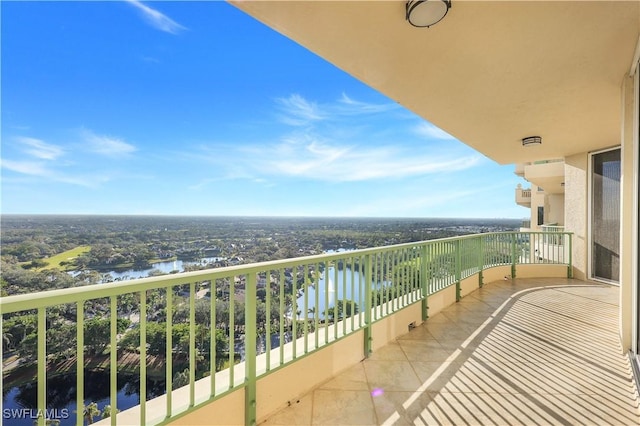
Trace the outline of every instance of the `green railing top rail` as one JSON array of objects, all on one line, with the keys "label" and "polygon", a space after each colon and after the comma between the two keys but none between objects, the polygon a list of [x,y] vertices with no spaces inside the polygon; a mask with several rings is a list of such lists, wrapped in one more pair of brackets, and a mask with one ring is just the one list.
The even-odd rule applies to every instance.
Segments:
[{"label": "green railing top rail", "polygon": [[[200,282],[224,278],[233,275],[243,275],[277,269],[295,267],[300,265],[338,260],[345,257],[345,253],[355,256],[361,256],[406,248],[417,247],[445,242],[461,241],[476,238],[480,236],[508,236],[521,233],[517,231],[498,232],[475,234],[392,245],[341,252],[307,256],[211,269],[160,276],[135,279],[121,282],[97,284],[25,294],[0,297],[0,313],[9,313],[68,303],[77,302],[178,285],[193,282]],[[567,232],[561,232],[565,227],[548,228],[544,233],[554,232],[560,235],[568,235],[573,233]],[[536,232],[525,232],[524,234],[536,235]]]}]

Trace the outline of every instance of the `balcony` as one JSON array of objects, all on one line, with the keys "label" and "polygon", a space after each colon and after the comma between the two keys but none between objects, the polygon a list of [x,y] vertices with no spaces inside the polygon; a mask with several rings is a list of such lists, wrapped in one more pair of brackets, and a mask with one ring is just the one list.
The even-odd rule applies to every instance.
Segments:
[{"label": "balcony", "polygon": [[523,189],[519,183],[515,191],[515,199],[517,204],[524,207],[531,208],[531,189]]},{"label": "balcony", "polygon": [[627,357],[620,352],[617,326],[618,288],[559,278],[531,278],[492,282],[437,314],[361,362],[300,398],[291,406],[270,417],[263,425],[296,424],[388,424],[466,425],[489,424],[612,424],[626,425],[639,424],[638,401]]},{"label": "balcony", "polygon": [[[69,390],[78,408],[88,403],[85,363],[89,339],[84,326],[100,306],[110,322],[107,363],[111,412],[118,414],[101,422],[108,424],[246,424],[266,420],[274,422],[290,415],[325,416],[313,421],[332,422],[330,406],[342,409],[342,422],[353,422],[349,413],[374,422],[410,417],[431,402],[431,415],[444,419],[463,415],[461,401],[467,400],[479,407],[494,400],[493,408],[473,409],[463,416],[492,416],[497,405],[512,414],[520,409],[521,415],[540,416],[540,422],[558,422],[563,408],[577,417],[592,413],[606,419],[602,406],[615,403],[622,423],[628,423],[630,396],[612,397],[633,392],[626,360],[612,353],[617,351],[615,310],[605,312],[615,298],[615,287],[584,287],[564,278],[572,276],[571,256],[542,261],[532,252],[539,238],[554,236],[571,246],[570,233],[492,233],[232,267],[1,298],[3,316],[27,312],[37,318],[37,337],[33,355],[37,369],[35,409],[55,408],[46,382],[56,370],[56,354],[50,353],[47,332],[59,312],[68,312],[63,324],[74,324],[75,336],[67,342],[75,389]],[[134,365],[140,388],[140,403],[132,407],[118,406],[118,375],[124,367],[123,356],[133,353],[132,359],[147,359]],[[124,300],[133,298],[138,322],[131,326],[139,331],[135,349],[127,348],[117,327]],[[600,315],[597,325],[613,327],[611,332],[585,326],[569,331],[569,314],[586,324],[596,320],[582,318],[577,301],[583,302],[586,314]],[[159,363],[164,371],[163,395],[147,398],[148,375]],[[152,363],[152,327],[165,344]],[[152,311],[164,313],[162,327],[154,326]],[[551,281],[522,280],[534,276],[557,277]],[[578,372],[566,368],[567,360],[581,364]],[[195,307],[211,306],[205,319]],[[547,394],[567,393],[564,402]],[[565,383],[556,378],[563,370],[569,377]],[[219,302],[228,302],[228,311],[219,310]],[[578,403],[589,409],[571,411]],[[367,412],[357,401],[370,404]],[[80,415],[71,424],[83,424]],[[201,297],[206,288],[212,297]],[[184,312],[182,321],[173,314]],[[278,412],[289,404],[293,409]],[[537,409],[546,404],[553,408]]]},{"label": "balcony", "polygon": [[564,231],[564,226],[552,225],[546,224],[548,225],[541,225],[540,228],[543,233],[538,235],[533,244],[534,250],[534,255],[537,256],[539,261],[555,263],[561,259],[568,259],[571,249],[566,239],[561,236]]},{"label": "balcony", "polygon": [[514,172],[517,176],[525,178],[524,177],[524,169],[527,163],[516,163],[514,168]]},{"label": "balcony", "polygon": [[533,184],[544,189],[545,193],[550,194],[564,194],[564,183],[565,179],[564,172],[564,160],[547,160],[545,161],[540,161],[529,164],[524,167],[524,178]]}]

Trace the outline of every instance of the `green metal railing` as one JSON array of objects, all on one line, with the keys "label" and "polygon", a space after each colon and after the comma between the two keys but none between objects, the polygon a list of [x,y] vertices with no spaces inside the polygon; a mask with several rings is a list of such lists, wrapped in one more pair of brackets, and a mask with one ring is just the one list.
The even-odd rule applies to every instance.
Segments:
[{"label": "green metal railing", "polygon": [[[5,297],[0,299],[0,311],[5,319],[13,315],[35,315],[37,319],[37,345],[32,357],[37,366],[37,408],[44,410],[47,405],[47,379],[56,354],[47,353],[47,329],[55,326],[52,312],[66,312],[62,320],[66,324],[74,323],[76,331],[75,342],[68,342],[75,352],[77,425],[83,425],[82,408],[85,403],[85,364],[88,349],[87,323],[96,318],[109,318],[109,337],[106,346],[109,361],[111,413],[117,413],[117,385],[120,357],[127,354],[139,355],[139,361],[140,400],[136,421],[141,424],[166,422],[237,389],[245,388],[245,424],[256,422],[256,383],[258,378],[284,367],[302,357],[360,330],[364,331],[364,356],[371,352],[371,324],[415,303],[422,303],[423,318],[427,318],[427,300],[430,295],[454,285],[460,299],[460,281],[478,274],[478,285],[482,287],[483,269],[510,264],[513,278],[520,264],[567,264],[567,276],[571,276],[571,233],[505,232],[481,234],[229,267],[157,277]],[[151,368],[150,359],[164,363],[165,392],[161,417],[148,411],[146,378]],[[188,405],[179,405],[172,393],[179,385],[188,390]],[[544,248],[550,235],[562,242],[560,251]],[[134,318],[127,333],[118,330],[118,318]],[[133,309],[123,310],[125,300],[134,300]],[[134,343],[122,336],[138,334]],[[111,414],[110,423],[116,425],[119,416]],[[44,425],[46,420],[41,416],[37,424]]]}]

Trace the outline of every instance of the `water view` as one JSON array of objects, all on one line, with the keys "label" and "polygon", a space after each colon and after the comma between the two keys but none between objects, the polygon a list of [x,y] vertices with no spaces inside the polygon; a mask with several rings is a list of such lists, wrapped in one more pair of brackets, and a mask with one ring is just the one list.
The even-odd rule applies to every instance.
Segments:
[{"label": "water view", "polygon": [[178,260],[157,262],[152,264],[151,267],[142,269],[129,269],[122,271],[111,271],[107,272],[112,278],[115,281],[144,278],[156,272],[166,274],[184,272],[187,265],[191,266],[195,265],[199,266],[206,267],[216,262],[225,259],[221,257],[205,257],[195,261]]},{"label": "water view", "polygon": [[[53,376],[47,380],[47,399],[50,418],[60,419],[60,426],[71,426],[76,424],[77,409],[76,402],[76,379],[75,374]],[[37,383],[29,383],[20,386],[12,387],[3,391],[3,420],[5,425],[28,426],[33,426],[37,403]],[[100,412],[110,405],[110,372],[85,371],[85,406],[95,401]],[[139,395],[140,385],[138,376],[125,375],[119,374],[118,379],[117,407],[121,410],[138,405],[140,400]],[[165,380],[153,380],[147,379],[147,399],[164,394]],[[6,418],[7,409],[9,413],[19,413],[22,415],[15,415],[10,419]],[[95,421],[99,420],[100,416],[96,416]],[[24,413],[24,409],[30,410]]]},{"label": "water view", "polygon": [[[3,247],[1,276],[6,284],[2,289],[8,296],[140,278],[156,274],[171,274],[188,270],[299,257],[473,233],[513,229],[516,221],[406,219],[240,218],[53,216],[2,216]],[[360,313],[364,308],[364,296],[359,289],[364,276],[347,252],[342,262],[334,261],[308,266],[313,280],[304,279],[303,269],[288,269],[278,283],[282,288],[272,294],[272,310],[283,291],[287,303],[284,313],[268,313],[265,308],[265,283],[259,283],[257,304],[262,316],[261,324],[272,321],[271,335],[260,334],[256,343],[258,354],[293,340],[291,319],[331,321],[337,301],[352,300]],[[36,348],[38,332],[36,315],[31,311],[3,314],[3,409],[8,410],[33,410],[37,407]],[[76,304],[67,304],[48,310],[46,351],[50,355],[47,383],[47,406],[62,425],[76,424],[75,330]],[[109,358],[109,300],[98,298],[85,303],[85,405],[96,402],[96,412],[110,406],[108,362],[97,362]],[[215,350],[223,360],[238,362],[245,358],[243,300],[245,282],[232,276],[217,283],[215,308],[220,311],[216,327],[222,331],[222,340]],[[118,352],[121,358],[132,357],[131,365],[137,365],[138,301],[134,293],[118,297],[118,322],[126,323],[118,334]],[[166,309],[163,290],[149,290],[147,316],[148,355],[153,351],[161,365],[164,357]],[[126,374],[120,368],[124,363],[118,359],[117,409],[125,410],[139,403],[139,377],[133,368]],[[174,331],[185,330],[189,323],[188,290],[176,287],[174,299]],[[165,373],[162,366],[147,370],[147,400],[165,392]],[[197,289],[196,314],[209,318],[210,307],[208,286]],[[7,417],[3,411],[3,424],[33,425],[33,417]],[[174,355],[182,359],[188,349],[179,335],[174,340]],[[229,329],[231,287],[235,293],[235,329]],[[207,358],[209,346],[198,336],[197,350]],[[206,333],[210,326],[200,318],[195,325]],[[174,362],[174,382],[183,369]],[[197,371],[199,378],[210,368],[199,365]],[[392,284],[377,276],[379,288]],[[153,343],[151,329],[160,331]],[[37,235],[38,239],[26,238],[27,233]],[[285,323],[283,335],[279,335],[281,323]],[[230,358],[230,348],[234,349],[235,357]],[[209,306],[207,313],[197,310]],[[71,269],[82,272],[67,273]]]}]

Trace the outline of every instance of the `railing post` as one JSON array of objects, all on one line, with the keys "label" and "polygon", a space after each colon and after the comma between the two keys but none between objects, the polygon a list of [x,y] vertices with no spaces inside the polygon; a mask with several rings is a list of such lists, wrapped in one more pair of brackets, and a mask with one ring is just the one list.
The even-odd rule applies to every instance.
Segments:
[{"label": "railing post", "polygon": [[479,281],[478,283],[480,288],[484,287],[483,286],[483,280],[484,258],[484,240],[482,235],[481,234],[478,238],[478,245],[479,251],[478,249],[479,257],[479,266],[478,264],[479,270],[478,277]]},{"label": "railing post", "polygon": [[46,372],[47,368],[46,345],[46,307],[39,307],[37,313],[37,375],[37,401],[38,415],[37,422],[38,426],[45,426],[45,414],[47,406],[46,401]]},{"label": "railing post", "polygon": [[245,322],[245,425],[256,425],[257,419],[256,409],[257,403],[256,376],[256,362],[257,352],[256,348],[257,334],[257,316],[256,309],[257,287],[256,272],[251,272],[246,275]]},{"label": "railing post", "polygon": [[76,406],[77,407],[76,426],[82,426],[84,421],[83,417],[84,403],[84,305],[85,305],[84,301],[79,301],[76,305],[76,376]]},{"label": "railing post", "polygon": [[455,259],[455,269],[456,291],[456,302],[459,302],[461,299],[461,240],[457,239],[455,243],[456,250]]},{"label": "railing post", "polygon": [[189,407],[193,407],[195,405],[196,357],[196,326],[195,311],[196,289],[196,285],[195,281],[190,282],[189,301]]},{"label": "railing post", "polygon": [[112,426],[115,426],[117,418],[116,414],[118,410],[117,405],[117,391],[118,393],[117,384],[118,361],[117,344],[117,309],[118,307],[117,302],[118,296],[116,295],[110,297],[110,376],[110,405],[111,409],[110,422]]},{"label": "railing post", "polygon": [[422,320],[425,321],[428,319],[428,298],[429,284],[427,263],[428,259],[428,248],[427,244],[423,244],[421,249],[420,268],[420,276],[422,292]]},{"label": "railing post", "polygon": [[365,324],[364,329],[364,356],[368,358],[372,350],[372,344],[371,325],[372,295],[371,287],[373,282],[372,269],[371,254],[367,254],[365,257],[365,275],[364,279],[365,287],[365,299],[363,304],[364,314],[364,320]]},{"label": "railing post", "polygon": [[146,340],[147,330],[147,291],[144,290],[140,292],[139,316],[140,326],[140,369],[139,373],[140,381],[140,391],[139,395],[140,403],[140,425],[146,425],[146,398],[147,356]]},{"label": "railing post", "polygon": [[170,285],[166,287],[166,324],[165,337],[166,341],[165,356],[165,371],[166,369],[165,377],[166,399],[166,419],[170,418],[172,414],[172,400],[173,378],[173,336],[172,332],[173,326],[172,324],[173,320],[173,286]]},{"label": "railing post", "polygon": [[569,242],[568,247],[568,257],[569,255],[568,264],[567,277],[571,279],[572,277],[573,279],[572,257],[572,233],[567,233]]},{"label": "railing post", "polygon": [[516,254],[516,238],[517,236],[515,232],[511,234],[511,254],[512,258],[511,267],[511,278],[514,279],[516,278],[516,265],[517,261]]}]

